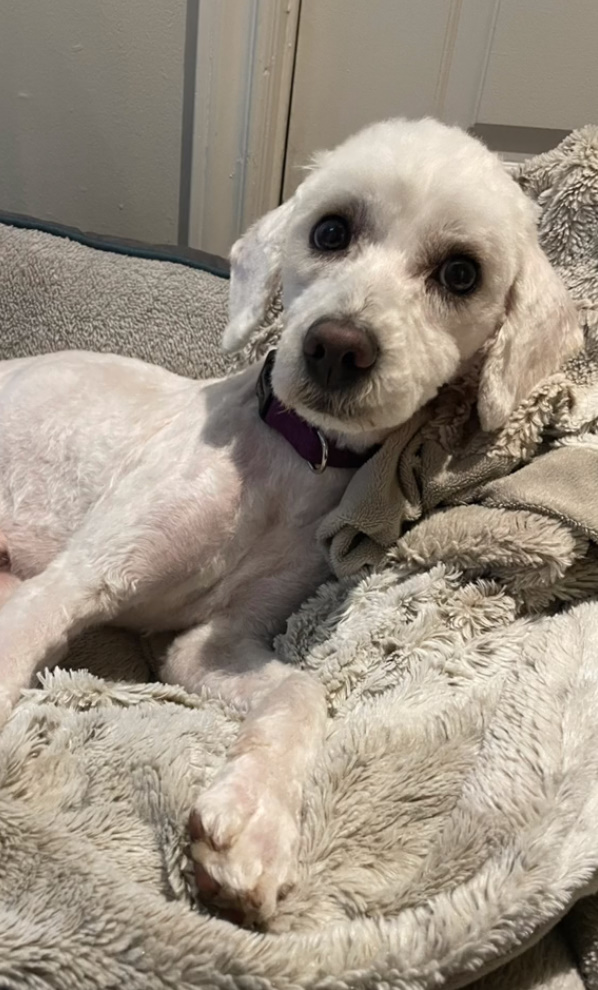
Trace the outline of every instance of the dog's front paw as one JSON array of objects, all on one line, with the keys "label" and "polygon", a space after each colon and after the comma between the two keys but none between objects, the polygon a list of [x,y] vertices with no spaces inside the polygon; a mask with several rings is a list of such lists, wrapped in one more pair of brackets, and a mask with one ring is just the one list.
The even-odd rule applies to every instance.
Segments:
[{"label": "dog's front paw", "polygon": [[231,765],[199,799],[190,817],[191,847],[199,896],[203,899],[227,910],[229,917],[236,919],[240,916],[245,923],[264,922],[275,913],[278,901],[293,884],[299,834],[297,818],[282,790],[279,794],[273,784],[243,765]]}]

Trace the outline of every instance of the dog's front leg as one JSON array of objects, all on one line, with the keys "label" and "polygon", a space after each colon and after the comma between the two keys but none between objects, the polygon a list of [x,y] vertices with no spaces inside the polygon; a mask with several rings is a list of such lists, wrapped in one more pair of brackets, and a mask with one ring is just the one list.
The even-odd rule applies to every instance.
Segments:
[{"label": "dog's front leg", "polygon": [[[230,701],[248,707],[248,713],[225,767],[199,797],[189,820],[199,893],[206,899],[240,909],[246,921],[264,921],[275,912],[278,899],[294,882],[304,786],[324,739],[326,708],[323,686],[309,675],[279,662],[264,646],[250,640],[232,642],[214,641],[211,647],[211,668],[199,682]],[[177,639],[168,658],[167,679],[189,684],[190,665],[206,647],[204,630],[195,630]]]}]

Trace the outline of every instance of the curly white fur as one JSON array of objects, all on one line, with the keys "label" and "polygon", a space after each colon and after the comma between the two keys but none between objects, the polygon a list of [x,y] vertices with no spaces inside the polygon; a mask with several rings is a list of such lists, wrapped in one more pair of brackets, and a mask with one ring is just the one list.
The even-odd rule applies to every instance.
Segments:
[{"label": "curly white fur", "polygon": [[[485,430],[496,430],[539,380],[552,373],[581,342],[575,311],[565,289],[538,244],[535,205],[527,199],[495,155],[462,131],[431,121],[386,121],[367,128],[334,150],[317,156],[313,170],[292,199],[257,223],[233,249],[232,260],[239,270],[232,296],[232,317],[223,342],[230,351],[241,348],[262,316],[277,275],[281,274],[286,315],[273,382],[280,397],[320,427],[356,437],[364,431],[388,430],[407,420],[485,344],[489,346],[479,402],[480,419]],[[382,357],[351,401],[340,395],[337,409],[321,413],[310,404],[314,388],[306,379],[301,343],[310,324],[328,318],[365,323],[376,337]],[[481,265],[481,287],[469,296],[456,301],[437,291],[429,275],[450,254],[473,255]],[[348,213],[358,217],[359,231],[347,253],[323,258],[309,248],[309,231],[322,215]]]}]

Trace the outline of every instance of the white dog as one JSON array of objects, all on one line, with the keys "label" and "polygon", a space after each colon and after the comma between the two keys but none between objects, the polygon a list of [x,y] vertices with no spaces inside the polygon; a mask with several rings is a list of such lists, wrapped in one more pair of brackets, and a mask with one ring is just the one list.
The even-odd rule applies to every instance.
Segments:
[{"label": "white dog", "polygon": [[392,429],[407,420],[483,348],[485,356],[477,405],[483,429],[499,429],[519,402],[581,344],[574,308],[537,242],[534,208],[492,153],[462,131],[433,122],[396,120],[372,126],[318,160],[293,198],[258,222],[232,250],[231,317],[224,346],[240,350],[262,317],[270,294],[281,276],[286,317],[269,388],[268,375],[253,367],[223,381],[196,382],[128,358],[72,352],[0,363],[0,526],[5,544],[0,621],[0,705],[3,720],[36,671],[57,660],[72,635],[91,625],[112,622],[135,629],[179,631],[165,662],[163,677],[193,691],[203,685],[250,709],[226,767],[201,797],[190,819],[200,892],[238,902],[249,916],[268,917],[292,878],[303,784],[323,738],[326,714],[321,685],[277,661],[269,646],[289,615],[329,572],[315,533],[322,518],[338,503],[353,472]]}]

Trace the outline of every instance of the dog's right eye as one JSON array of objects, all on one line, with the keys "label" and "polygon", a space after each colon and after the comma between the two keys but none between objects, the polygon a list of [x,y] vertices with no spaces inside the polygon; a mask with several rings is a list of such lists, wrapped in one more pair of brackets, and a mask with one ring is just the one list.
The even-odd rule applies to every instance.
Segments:
[{"label": "dog's right eye", "polygon": [[480,276],[480,269],[476,260],[464,255],[454,255],[447,258],[440,266],[436,273],[436,277],[441,286],[453,294],[459,296],[467,295],[474,291],[479,284]]},{"label": "dog's right eye", "polygon": [[310,247],[322,252],[336,252],[346,250],[351,240],[351,229],[348,221],[343,216],[331,215],[322,218],[313,227],[310,234]]}]

